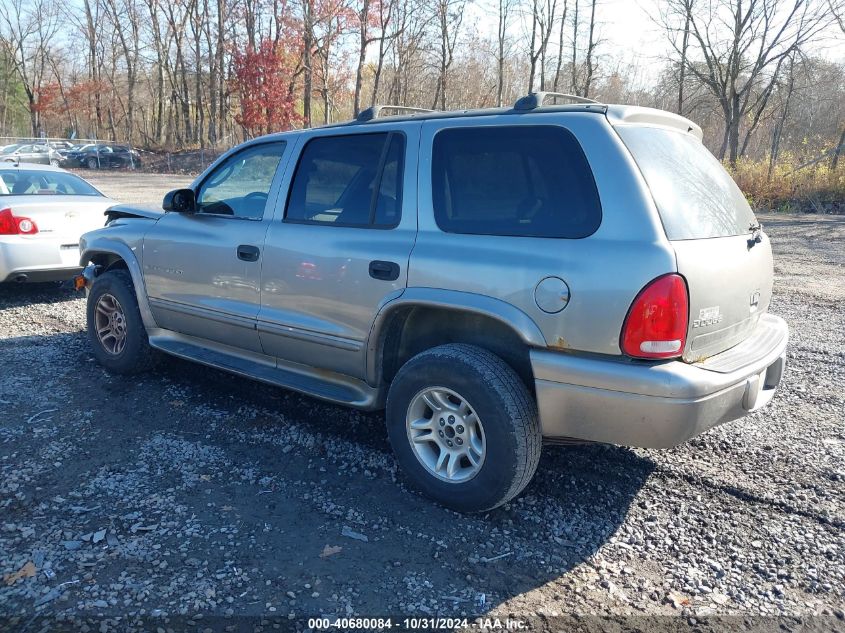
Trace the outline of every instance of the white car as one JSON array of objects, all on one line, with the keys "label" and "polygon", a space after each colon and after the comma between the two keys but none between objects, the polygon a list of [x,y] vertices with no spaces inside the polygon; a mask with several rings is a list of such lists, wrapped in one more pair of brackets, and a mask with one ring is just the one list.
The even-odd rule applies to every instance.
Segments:
[{"label": "white car", "polygon": [[67,280],[80,270],[78,246],[80,235],[105,225],[104,211],[116,203],[83,179],[62,169],[50,166],[21,163],[17,165],[0,165],[0,282],[41,282]]}]

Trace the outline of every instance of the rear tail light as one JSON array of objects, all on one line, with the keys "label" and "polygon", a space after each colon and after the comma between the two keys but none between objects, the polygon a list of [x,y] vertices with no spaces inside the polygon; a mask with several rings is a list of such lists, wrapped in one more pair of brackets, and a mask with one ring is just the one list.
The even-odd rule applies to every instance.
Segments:
[{"label": "rear tail light", "polygon": [[38,228],[34,221],[26,217],[15,216],[10,208],[0,210],[0,235],[32,235],[38,233]]},{"label": "rear tail light", "polygon": [[677,357],[681,355],[685,346],[688,324],[689,301],[687,287],[684,279],[679,274],[667,274],[652,281],[637,295],[628,312],[622,331],[621,346],[624,353],[635,358],[659,359]]}]

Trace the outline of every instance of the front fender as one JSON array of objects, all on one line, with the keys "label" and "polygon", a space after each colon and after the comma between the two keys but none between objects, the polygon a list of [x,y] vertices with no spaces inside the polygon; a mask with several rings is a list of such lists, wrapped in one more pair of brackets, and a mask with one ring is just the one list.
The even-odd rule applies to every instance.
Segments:
[{"label": "front fender", "polygon": [[149,305],[142,271],[139,259],[141,244],[140,239],[135,247],[131,245],[101,229],[83,235],[80,239],[80,265],[84,267],[90,263],[105,264],[102,270],[106,269],[116,261],[121,260],[125,263],[132,279],[137,301],[144,326],[148,331],[157,327]]}]

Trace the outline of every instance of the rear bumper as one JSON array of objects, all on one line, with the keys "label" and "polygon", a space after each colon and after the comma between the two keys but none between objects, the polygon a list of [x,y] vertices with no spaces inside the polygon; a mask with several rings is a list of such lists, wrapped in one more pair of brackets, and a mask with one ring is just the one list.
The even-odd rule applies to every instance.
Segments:
[{"label": "rear bumper", "polygon": [[638,447],[665,448],[675,446],[719,424],[742,417],[765,406],[772,398],[785,368],[788,327],[781,318],[764,314],[750,339],[740,345],[701,363],[691,364],[675,361],[655,364],[581,357],[543,350],[531,350],[531,357],[543,435],[549,438],[572,438]]},{"label": "rear bumper", "polygon": [[18,281],[38,282],[67,280],[80,270],[78,245],[73,239],[38,236],[2,236],[0,240],[0,283]]}]

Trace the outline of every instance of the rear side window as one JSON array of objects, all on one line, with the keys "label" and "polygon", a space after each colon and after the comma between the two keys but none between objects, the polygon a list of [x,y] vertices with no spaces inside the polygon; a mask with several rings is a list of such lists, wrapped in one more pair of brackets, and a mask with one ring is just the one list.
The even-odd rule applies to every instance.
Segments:
[{"label": "rear side window", "polygon": [[564,238],[583,238],[595,232],[601,221],[601,206],[592,173],[580,145],[570,132],[558,126],[503,126],[445,129],[435,135],[433,147],[432,178],[434,214],[438,225],[444,232],[487,235]]},{"label": "rear side window", "polygon": [[697,138],[683,132],[640,126],[620,126],[617,131],[638,165],[649,187],[669,240],[703,239],[747,234],[756,220],[740,189],[718,161]]},{"label": "rear side window", "polygon": [[399,133],[376,133],[314,138],[307,143],[300,158],[291,188],[286,213],[286,221],[353,227],[368,227],[387,228],[396,226],[399,222],[401,211],[404,146],[404,136]]}]

